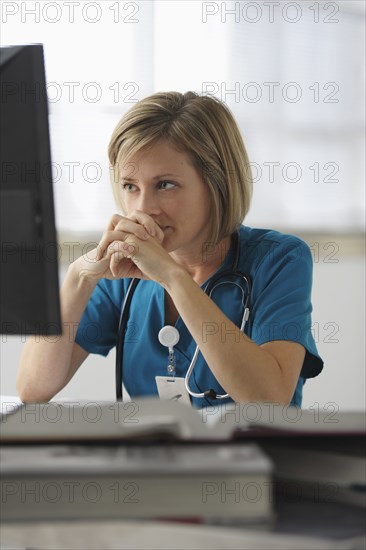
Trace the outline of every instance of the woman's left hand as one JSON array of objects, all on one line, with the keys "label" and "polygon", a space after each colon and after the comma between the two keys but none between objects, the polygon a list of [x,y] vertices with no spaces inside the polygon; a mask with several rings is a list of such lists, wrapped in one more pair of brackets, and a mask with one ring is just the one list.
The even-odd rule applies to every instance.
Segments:
[{"label": "woman's left hand", "polygon": [[110,269],[114,276],[118,278],[119,266],[120,262],[126,258],[130,259],[143,274],[147,278],[155,281],[164,286],[177,270],[182,270],[183,268],[177,264],[163,247],[157,238],[151,236],[146,240],[139,239],[136,235],[130,233],[124,241],[116,241],[112,246],[115,251],[111,257],[110,265]]}]

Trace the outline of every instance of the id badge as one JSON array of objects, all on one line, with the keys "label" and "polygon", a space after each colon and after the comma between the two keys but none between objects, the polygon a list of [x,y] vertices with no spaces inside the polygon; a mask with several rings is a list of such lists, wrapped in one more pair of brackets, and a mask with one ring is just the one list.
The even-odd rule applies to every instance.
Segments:
[{"label": "id badge", "polygon": [[156,376],[155,378],[160,399],[165,400],[176,400],[184,403],[191,406],[190,396],[186,389],[185,384],[185,380],[183,377],[161,376]]}]

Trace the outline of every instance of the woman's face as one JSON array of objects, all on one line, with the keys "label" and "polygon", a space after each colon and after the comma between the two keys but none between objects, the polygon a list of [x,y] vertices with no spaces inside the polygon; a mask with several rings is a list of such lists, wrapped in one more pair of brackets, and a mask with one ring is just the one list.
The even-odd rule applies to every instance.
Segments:
[{"label": "woman's face", "polygon": [[131,158],[121,171],[121,190],[124,209],[127,216],[135,210],[143,211],[152,217],[164,232],[163,246],[169,252],[196,255],[198,251],[202,251],[205,243],[209,241],[211,223],[210,214],[210,195],[206,185],[193,165],[189,155],[178,151],[165,141],[159,141],[150,148],[141,151]]}]

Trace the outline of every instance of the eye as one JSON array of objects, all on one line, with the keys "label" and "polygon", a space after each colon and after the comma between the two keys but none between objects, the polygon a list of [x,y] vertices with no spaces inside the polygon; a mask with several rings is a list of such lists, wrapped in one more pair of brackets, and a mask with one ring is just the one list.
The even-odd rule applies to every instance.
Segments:
[{"label": "eye", "polygon": [[159,182],[159,187],[164,190],[167,190],[175,187],[176,185],[172,182],[165,180]]},{"label": "eye", "polygon": [[135,192],[137,188],[136,187],[134,184],[130,183],[124,183],[126,184],[122,184],[122,189],[130,193]]}]

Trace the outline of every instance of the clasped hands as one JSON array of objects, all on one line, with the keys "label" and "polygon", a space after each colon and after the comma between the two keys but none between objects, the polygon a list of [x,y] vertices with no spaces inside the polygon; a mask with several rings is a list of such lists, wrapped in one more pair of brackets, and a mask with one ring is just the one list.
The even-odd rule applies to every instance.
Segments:
[{"label": "clasped hands", "polygon": [[116,214],[112,217],[96,251],[96,262],[108,262],[111,278],[116,279],[128,277],[132,278],[151,279],[162,284],[170,268],[177,267],[176,263],[162,246],[164,238],[164,232],[151,216],[141,211],[135,211],[126,217]]}]

